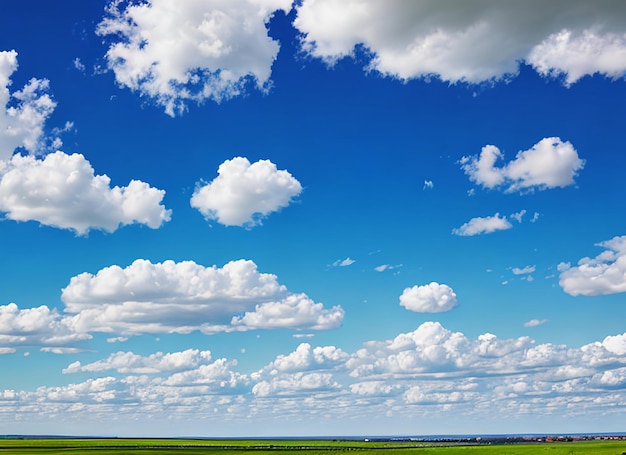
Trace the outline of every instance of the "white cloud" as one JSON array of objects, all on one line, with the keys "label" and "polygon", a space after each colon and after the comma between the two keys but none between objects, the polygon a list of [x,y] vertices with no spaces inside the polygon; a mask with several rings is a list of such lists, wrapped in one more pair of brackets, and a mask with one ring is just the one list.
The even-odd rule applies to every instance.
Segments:
[{"label": "white cloud", "polygon": [[604,348],[611,352],[621,356],[626,355],[626,333],[614,336],[608,336],[603,340],[602,345]]},{"label": "white cloud", "polygon": [[424,183],[423,189],[425,190],[428,189],[432,189],[434,188],[434,184],[433,182],[429,180],[425,180]]},{"label": "white cloud", "polygon": [[463,157],[461,161],[462,169],[474,182],[487,188],[494,188],[503,185],[507,187],[506,191],[511,192],[536,189],[541,190],[559,187],[564,187],[574,184],[574,179],[585,163],[578,155],[571,143],[561,141],[559,137],[543,138],[529,150],[519,151],[514,159],[502,167],[494,166],[498,160],[503,158],[503,154],[497,147],[490,145],[483,147],[479,156]]},{"label": "white cloud", "polygon": [[536,271],[536,266],[527,266],[523,268],[514,267],[512,270],[513,274],[518,275],[523,275],[533,273]]},{"label": "white cloud", "polygon": [[493,216],[472,218],[469,222],[465,223],[458,228],[453,229],[452,233],[461,236],[472,236],[482,234],[487,234],[502,230],[507,230],[512,228],[511,224],[504,215],[502,218],[498,212]]},{"label": "white cloud", "polygon": [[546,323],[549,321],[546,319],[539,320],[537,319],[532,319],[524,323],[524,327],[535,327]]},{"label": "white cloud", "polygon": [[221,224],[228,226],[241,226],[252,227],[261,224],[262,219],[284,207],[288,206],[293,199],[301,193],[303,187],[287,170],[278,170],[275,164],[268,160],[261,160],[251,164],[246,158],[236,157],[231,160],[227,160],[219,166],[218,175],[212,182],[197,187],[191,199],[191,206],[199,210],[207,220],[216,220]]},{"label": "white cloud", "polygon": [[[226,359],[222,358],[215,361],[213,363],[202,365],[195,369],[176,373],[169,377],[164,383],[166,386],[182,386],[199,385],[210,386],[209,390],[214,392],[229,393],[246,384],[248,380],[247,376],[231,371],[237,364],[236,360],[230,362]],[[207,389],[202,389],[203,393],[207,393]]]},{"label": "white cloud", "polygon": [[79,57],[76,57],[73,62],[74,64],[75,70],[76,68],[79,72],[84,73],[86,69],[85,65],[82,62]]},{"label": "white cloud", "polygon": [[401,388],[398,384],[392,385],[382,381],[365,381],[361,382],[358,382],[350,385],[350,391],[355,394],[368,396],[369,395],[381,396],[388,395],[393,393]]},{"label": "white cloud", "polygon": [[18,67],[16,51],[0,51],[0,161],[10,159],[16,148],[22,147],[32,154],[44,148],[43,139],[45,122],[57,106],[48,93],[49,87],[49,80],[33,78],[20,90],[10,94],[11,75]]},{"label": "white cloud", "polygon": [[259,382],[253,387],[252,392],[256,397],[293,396],[297,396],[310,393],[337,389],[341,388],[340,384],[334,380],[333,375],[329,373],[321,373],[315,372],[309,373],[297,372],[299,373],[281,375],[266,381]]},{"label": "white cloud", "polygon": [[335,267],[344,267],[349,266],[357,262],[349,257],[344,258],[346,259],[339,259],[333,262],[332,266]]},{"label": "white cloud", "polygon": [[565,84],[569,85],[577,81],[584,76],[599,73],[615,79],[623,77],[626,70],[626,33],[599,33],[593,30],[587,30],[575,33],[569,30],[563,30],[552,34],[542,42],[533,48],[528,57],[528,62],[542,75],[555,77],[565,74]]},{"label": "white cloud", "polygon": [[197,349],[189,349],[184,351],[168,353],[157,352],[146,357],[129,352],[117,352],[110,355],[107,359],[98,361],[84,365],[79,361],[74,362],[66,368],[62,370],[63,374],[83,372],[94,372],[112,370],[122,373],[152,374],[167,371],[185,370],[195,368],[200,365],[209,363],[211,359],[211,351],[200,351]]},{"label": "white cloud", "polygon": [[445,312],[450,310],[457,306],[457,298],[455,292],[448,285],[431,282],[430,284],[421,286],[415,286],[405,289],[400,297],[400,305],[411,311],[432,313]]},{"label": "white cloud", "polygon": [[600,73],[613,78],[622,77],[626,69],[626,40],[624,27],[626,12],[622,5],[593,5],[583,0],[560,0],[545,2],[502,3],[483,0],[454,5],[433,1],[421,2],[362,0],[304,0],[298,8],[294,24],[302,34],[302,46],[305,51],[332,64],[343,57],[354,55],[355,46],[361,44],[373,55],[366,69],[404,80],[436,76],[444,81],[477,83],[489,80],[507,78],[517,73],[519,62],[525,60],[543,75],[566,74],[567,85],[586,75]]},{"label": "white cloud", "polygon": [[6,218],[18,221],[37,221],[43,224],[60,228],[73,230],[80,235],[85,234],[91,229],[100,229],[110,232],[114,231],[121,225],[136,223],[144,224],[152,228],[157,228],[165,221],[169,221],[171,212],[160,204],[165,192],[151,187],[144,182],[133,180],[125,187],[110,187],[110,178],[105,175],[94,175],[94,171],[89,162],[80,154],[68,155],[59,151],[40,159],[33,156],[14,155],[9,161],[4,162],[0,161],[0,211],[6,212]]},{"label": "white cloud", "polygon": [[128,338],[126,337],[121,336],[117,337],[110,337],[105,340],[109,343],[124,342],[128,341]]},{"label": "white cloud", "polygon": [[515,220],[519,223],[521,223],[524,215],[526,214],[526,209],[525,211],[524,209],[519,212],[511,214],[510,217],[510,218]]},{"label": "white cloud", "polygon": [[271,68],[279,49],[278,43],[269,37],[266,25],[275,10],[290,11],[292,0],[233,0],[226,2],[215,0],[198,0],[181,2],[177,0],[151,0],[140,4],[118,1],[112,2],[103,21],[97,26],[97,34],[113,38],[106,55],[109,69],[113,71],[118,83],[153,99],[171,116],[181,114],[189,101],[200,103],[208,99],[219,102],[241,94],[249,83],[264,91],[269,88]]},{"label": "white cloud", "polygon": [[329,310],[325,309],[322,303],[316,303],[305,294],[293,294],[279,301],[257,304],[253,311],[246,311],[242,316],[234,316],[231,322],[232,326],[240,328],[260,329],[287,328],[302,328],[318,330],[337,328],[341,325],[344,315],[342,307],[336,306]]},{"label": "white cloud", "polygon": [[247,330],[258,328],[272,328],[283,327],[320,330],[338,327],[343,319],[343,310],[338,306],[328,309],[303,294],[291,294],[285,286],[279,284],[275,275],[258,272],[256,264],[251,261],[241,260],[229,262],[221,268],[201,266],[192,261],[177,262],[169,261],[154,264],[146,260],[137,260],[127,267],[111,266],[101,270],[95,275],[84,273],[72,278],[69,284],[62,292],[62,299],[66,305],[65,312],[75,315],[67,317],[82,331],[116,332],[125,335],[145,333],[186,333],[197,331],[209,334],[222,331]]},{"label": "white cloud", "polygon": [[85,352],[85,350],[80,348],[68,347],[61,347],[57,346],[57,347],[46,346],[46,347],[39,348],[41,352],[47,352],[59,355],[74,354]]},{"label": "white cloud", "polygon": [[317,347],[313,348],[309,343],[301,343],[292,353],[285,355],[280,355],[261,370],[252,375],[252,379],[258,379],[265,375],[273,376],[279,373],[289,373],[299,371],[306,371],[316,369],[328,369],[345,363],[350,358],[349,354],[334,346]]},{"label": "white cloud", "polygon": [[[100,422],[104,419],[123,425],[127,420],[144,419],[152,425],[159,425],[155,415],[167,415],[167,426],[183,421],[188,429],[190,414],[200,426],[241,423],[252,415],[263,415],[271,425],[309,415],[321,418],[330,423],[362,414],[368,419],[391,411],[412,421],[455,418],[474,419],[509,419],[527,416],[530,411],[536,420],[558,414],[565,421],[576,415],[584,416],[585,422],[626,405],[626,334],[616,335],[580,347],[537,343],[528,337],[502,339],[489,332],[474,338],[447,329],[437,322],[425,322],[412,331],[399,334],[392,339],[367,341],[352,353],[333,346],[313,346],[303,342],[295,350],[280,355],[256,372],[249,375],[238,372],[238,361],[222,358],[212,361],[207,351],[189,350],[167,354],[159,353],[143,356],[122,352],[85,365],[74,362],[66,370],[87,373],[110,371],[110,375],[61,386],[43,386],[30,390],[0,389],[0,403],[10,403],[11,417],[30,423],[60,415],[68,422]],[[375,421],[376,429],[383,422]]]},{"label": "white cloud", "polygon": [[580,295],[590,296],[612,294],[626,292],[626,236],[617,236],[610,240],[602,242],[596,245],[607,249],[593,259],[588,257],[580,259],[577,266],[572,267],[568,264],[563,263],[559,264],[558,269],[560,273],[559,283],[565,292],[573,296]]},{"label": "white cloud", "polygon": [[403,266],[403,264],[392,265],[390,264],[384,264],[374,267],[374,270],[378,272],[383,272],[387,270],[391,270],[399,268]]},{"label": "white cloud", "polygon": [[6,347],[10,349],[14,346],[29,346],[36,345],[46,347],[56,347],[91,338],[87,333],[76,331],[57,311],[46,306],[24,309],[20,309],[14,302],[0,307],[0,347]]}]

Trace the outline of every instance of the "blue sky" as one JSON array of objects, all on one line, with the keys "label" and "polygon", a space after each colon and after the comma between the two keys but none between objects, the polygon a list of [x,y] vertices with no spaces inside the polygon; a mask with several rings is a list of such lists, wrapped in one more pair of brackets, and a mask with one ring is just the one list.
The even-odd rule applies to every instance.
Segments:
[{"label": "blue sky", "polygon": [[626,7],[620,2],[527,2],[506,6],[485,1],[459,2],[232,0],[226,3],[212,0],[134,2],[10,0],[0,6],[0,365],[0,432],[137,436],[251,436],[622,431],[626,398],[626,246],[622,125],[626,114]]}]

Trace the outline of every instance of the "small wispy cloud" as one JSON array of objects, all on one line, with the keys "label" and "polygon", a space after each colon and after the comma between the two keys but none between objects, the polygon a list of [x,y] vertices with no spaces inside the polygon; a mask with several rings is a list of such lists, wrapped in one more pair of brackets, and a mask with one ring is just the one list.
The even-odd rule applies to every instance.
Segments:
[{"label": "small wispy cloud", "polygon": [[511,214],[510,217],[510,218],[515,220],[519,223],[523,222],[522,221],[523,216],[526,214],[526,209],[525,211],[524,209],[519,212]]},{"label": "small wispy cloud", "polygon": [[86,69],[85,65],[84,65],[80,59],[80,58],[76,57],[73,62],[75,69],[76,69],[82,73],[84,73]]},{"label": "small wispy cloud", "polygon": [[344,267],[349,266],[356,262],[356,261],[352,259],[349,257],[348,257],[344,259],[343,260],[339,259],[332,263],[332,266],[335,267]]},{"label": "small wispy cloud", "polygon": [[524,327],[535,327],[541,325],[542,325],[548,322],[548,319],[544,319],[540,320],[536,319],[532,319],[524,323]]},{"label": "small wispy cloud", "polygon": [[511,224],[505,216],[501,218],[499,213],[497,213],[493,216],[472,218],[472,219],[458,228],[452,229],[452,234],[460,236],[470,236],[493,233],[493,232],[501,230],[507,230],[512,228]]},{"label": "small wispy cloud", "polygon": [[374,267],[374,270],[378,272],[383,272],[387,270],[391,270],[399,268],[403,266],[403,264],[392,265],[390,264],[384,264]]},{"label": "small wispy cloud", "polygon": [[423,189],[425,190],[434,188],[434,183],[430,180],[425,180],[424,183]]},{"label": "small wispy cloud", "polygon": [[523,268],[514,267],[512,270],[513,274],[518,275],[523,275],[533,273],[536,271],[536,266],[532,265],[534,266],[527,266]]}]

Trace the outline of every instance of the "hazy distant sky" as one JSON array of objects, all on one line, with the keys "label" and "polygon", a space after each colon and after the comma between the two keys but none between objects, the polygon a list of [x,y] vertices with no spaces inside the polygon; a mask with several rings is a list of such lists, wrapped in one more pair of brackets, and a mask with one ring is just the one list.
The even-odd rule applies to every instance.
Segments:
[{"label": "hazy distant sky", "polygon": [[160,436],[249,436],[623,431],[626,411],[626,165],[623,134],[626,117],[626,3],[622,1],[550,1],[280,0],[5,0],[0,7],[0,433]]}]

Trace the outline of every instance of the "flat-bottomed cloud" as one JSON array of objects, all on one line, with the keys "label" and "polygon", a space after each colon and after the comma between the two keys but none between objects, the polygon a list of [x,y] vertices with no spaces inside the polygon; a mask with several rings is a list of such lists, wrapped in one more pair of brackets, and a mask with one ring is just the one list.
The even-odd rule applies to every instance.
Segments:
[{"label": "flat-bottomed cloud", "polygon": [[84,235],[91,229],[99,229],[110,232],[115,231],[120,225],[143,224],[155,229],[171,219],[171,212],[161,204],[165,191],[151,187],[143,181],[133,180],[126,187],[110,186],[110,178],[105,175],[95,175],[90,163],[80,154],[68,155],[58,150],[42,159],[32,156],[15,155],[8,161],[0,163],[0,211],[5,212],[8,219],[19,221],[37,221],[44,225],[73,230],[80,235]]},{"label": "flat-bottomed cloud", "polygon": [[278,170],[275,164],[268,160],[261,160],[251,164],[247,158],[237,157],[220,164],[217,177],[209,183],[200,185],[195,190],[191,199],[191,206],[199,210],[207,220],[215,220],[221,224],[228,226],[239,226],[252,227],[261,224],[263,219],[271,213],[288,206],[296,196],[302,192],[302,185],[287,170]]},{"label": "flat-bottomed cloud", "polygon": [[192,261],[155,263],[145,260],[137,260],[127,267],[111,266],[100,270],[97,274],[83,273],[72,278],[62,292],[66,313],[76,328],[82,332],[114,332],[126,335],[149,333],[187,333],[198,331],[208,334],[266,328],[285,328],[322,330],[336,328],[341,324],[344,313],[340,305],[327,309],[304,294],[294,294],[278,283],[276,275],[258,272],[256,264],[248,260],[231,261],[222,267],[205,267]]}]

